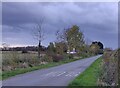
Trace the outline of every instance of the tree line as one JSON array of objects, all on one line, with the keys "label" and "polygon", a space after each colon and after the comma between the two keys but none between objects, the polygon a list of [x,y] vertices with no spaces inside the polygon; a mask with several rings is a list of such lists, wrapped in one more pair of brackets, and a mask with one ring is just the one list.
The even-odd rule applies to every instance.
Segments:
[{"label": "tree line", "polygon": [[104,47],[102,43],[100,42],[96,42],[98,41],[92,42],[92,44],[90,45],[86,44],[85,41],[83,32],[81,31],[79,26],[75,25],[72,26],[72,27],[65,29],[61,30],[57,30],[56,33],[56,39],[58,39],[54,42],[50,42],[48,46],[49,47],[45,47],[41,45],[42,40],[44,39],[44,35],[42,27],[43,20],[41,20],[40,24],[36,25],[36,27],[37,31],[35,31],[35,35],[38,40],[38,46],[33,46],[21,47],[7,48],[7,44],[6,47],[4,43],[4,48],[1,49],[4,51],[22,51],[23,53],[27,53],[27,51],[37,51],[38,53],[38,58],[40,58],[40,52],[43,51],[50,55],[54,55],[56,54],[63,55],[68,53],[69,55],[70,53],[70,52],[74,51],[76,55],[92,54],[102,54],[103,52],[103,47]]}]

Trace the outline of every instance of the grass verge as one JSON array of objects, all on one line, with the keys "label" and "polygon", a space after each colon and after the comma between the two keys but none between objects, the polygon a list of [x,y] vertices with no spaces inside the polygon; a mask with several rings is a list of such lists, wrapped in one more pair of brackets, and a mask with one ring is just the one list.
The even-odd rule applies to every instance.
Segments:
[{"label": "grass verge", "polygon": [[43,65],[36,66],[27,68],[23,68],[17,69],[13,71],[10,71],[2,72],[2,80],[3,80],[16,75],[25,73],[30,72],[32,71],[41,69],[51,67],[60,65],[71,62],[78,60],[81,60],[79,59],[68,59],[70,60],[65,60],[58,62],[53,62]]},{"label": "grass verge", "polygon": [[76,86],[77,88],[77,86],[81,87],[88,86],[97,86],[97,82],[98,78],[100,75],[101,69],[100,65],[102,62],[102,57],[98,58],[95,62],[92,63],[90,67],[89,67],[81,74],[68,85],[68,88],[74,88]]}]

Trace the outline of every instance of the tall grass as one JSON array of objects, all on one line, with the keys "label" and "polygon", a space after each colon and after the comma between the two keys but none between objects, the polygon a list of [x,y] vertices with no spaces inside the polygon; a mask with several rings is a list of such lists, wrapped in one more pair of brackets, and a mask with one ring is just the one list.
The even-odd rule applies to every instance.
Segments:
[{"label": "tall grass", "polygon": [[70,62],[84,58],[85,57],[75,57],[74,59],[74,57],[70,59],[69,60],[68,55],[59,56],[59,55],[52,57],[48,55],[43,56],[42,55],[41,60],[37,58],[37,52],[22,53],[18,51],[5,51],[7,52],[3,52],[2,55],[3,56],[2,59],[3,60],[2,63],[3,61],[2,65],[3,63],[2,69],[3,73],[2,75],[3,79],[13,76],[31,71],[43,68],[47,68],[49,67],[58,65]]},{"label": "tall grass", "polygon": [[77,58],[75,59],[67,59],[57,62],[50,62],[46,64],[39,65],[31,67],[26,68],[22,69],[24,68],[17,68],[16,70],[10,71],[4,71],[2,75],[2,78],[3,80],[8,78],[12,76],[14,76],[20,74],[21,74],[32,71],[45,68],[56,66],[67,63],[72,62],[83,58]]},{"label": "tall grass", "polygon": [[31,66],[39,65],[40,63],[40,59],[37,58],[37,53],[22,53],[18,51],[3,51],[2,54],[2,69],[3,71],[14,70],[18,68],[23,68]]},{"label": "tall grass", "polygon": [[98,85],[101,86],[117,86],[118,84],[118,51],[116,50],[114,51],[105,51],[103,56],[103,60],[102,69],[100,77],[98,81]]}]

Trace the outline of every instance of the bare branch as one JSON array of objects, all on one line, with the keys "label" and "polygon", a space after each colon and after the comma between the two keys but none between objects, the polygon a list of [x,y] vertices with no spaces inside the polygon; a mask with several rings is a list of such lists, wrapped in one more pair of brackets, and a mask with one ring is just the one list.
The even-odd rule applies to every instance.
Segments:
[{"label": "bare branch", "polygon": [[35,29],[33,33],[34,33],[34,37],[38,40],[38,58],[40,58],[40,51],[41,43],[44,39],[44,35],[45,37],[44,33],[45,34],[42,27],[43,25],[44,19],[43,18],[39,20],[40,21],[35,24],[35,28],[33,29]]},{"label": "bare branch", "polygon": [[37,40],[42,41],[44,40],[44,32],[42,27],[43,25],[44,19],[42,19],[44,18],[40,19],[40,21],[35,24],[35,26],[34,35]]}]

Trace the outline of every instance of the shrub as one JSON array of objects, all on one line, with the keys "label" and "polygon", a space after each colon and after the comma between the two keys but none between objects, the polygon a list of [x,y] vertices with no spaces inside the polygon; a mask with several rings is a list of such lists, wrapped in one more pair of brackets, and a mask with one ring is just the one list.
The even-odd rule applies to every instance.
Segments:
[{"label": "shrub", "polygon": [[30,67],[35,66],[40,64],[40,58],[39,60],[36,56],[36,58],[29,58],[27,63],[28,63]]},{"label": "shrub", "polygon": [[65,58],[61,55],[57,54],[58,55],[52,55],[53,62],[58,62],[64,59]]},{"label": "shrub", "polygon": [[69,54],[68,57],[69,59],[73,59],[73,54]]},{"label": "shrub", "polygon": [[101,75],[99,79],[101,80],[99,83],[99,85],[104,86],[117,86],[118,84],[118,71],[117,73],[118,69],[118,58],[116,58],[116,55],[117,51],[105,51],[103,57],[103,63],[101,67],[102,67]]},{"label": "shrub", "polygon": [[42,59],[42,61],[49,62],[53,62],[52,56],[50,55],[45,55]]},{"label": "shrub", "polygon": [[23,52],[21,53],[27,53],[29,52],[25,49],[21,51]]}]

